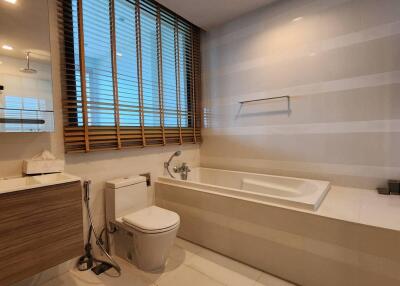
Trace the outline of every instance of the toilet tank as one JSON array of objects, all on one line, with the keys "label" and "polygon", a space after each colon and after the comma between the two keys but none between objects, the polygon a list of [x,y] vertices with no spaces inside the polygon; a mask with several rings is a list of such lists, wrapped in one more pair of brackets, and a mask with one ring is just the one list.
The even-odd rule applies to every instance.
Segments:
[{"label": "toilet tank", "polygon": [[126,177],[116,179],[106,182],[105,198],[106,204],[106,211],[107,221],[114,220],[123,216],[129,213],[135,212],[148,206],[149,204],[147,190],[146,178],[141,176],[134,176],[130,177]]}]

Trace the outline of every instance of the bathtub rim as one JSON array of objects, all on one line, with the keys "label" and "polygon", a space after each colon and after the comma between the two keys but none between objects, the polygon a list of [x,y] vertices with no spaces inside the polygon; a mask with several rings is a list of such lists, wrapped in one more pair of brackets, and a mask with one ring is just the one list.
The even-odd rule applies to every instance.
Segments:
[{"label": "bathtub rim", "polygon": [[[305,178],[292,176],[275,175],[264,173],[260,173],[244,171],[234,170],[225,169],[215,168],[206,167],[197,166],[192,168],[193,169],[198,169],[215,170],[227,172],[231,173],[235,173],[252,174],[261,175],[279,178],[285,178],[296,179],[306,181],[310,181],[322,183],[329,183],[331,186],[331,182],[330,181],[314,179]],[[169,178],[168,176],[161,176],[159,177],[164,177]]]},{"label": "bathtub rim", "polygon": [[[159,176],[156,182],[173,186],[191,188],[197,191],[228,197],[249,201],[255,203],[291,208],[300,210],[304,210],[312,212],[316,212],[322,203],[331,188],[331,184],[329,181],[325,181],[309,179],[305,179],[296,177],[280,176],[258,173],[236,171],[212,168],[196,167],[196,169],[202,169],[215,170],[227,172],[236,173],[266,176],[270,176],[280,178],[298,179],[303,181],[314,182],[318,184],[326,184],[326,186],[316,201],[312,203],[303,202],[296,200],[288,200],[278,196],[270,195],[261,195],[260,193],[217,185],[210,184],[201,182],[188,180],[186,181],[166,176]],[[237,193],[240,192],[254,196],[269,198],[270,199],[263,200],[239,196],[232,193]],[[213,190],[202,188],[200,187],[203,186],[213,189],[218,188],[231,193],[229,193],[223,193]]]}]

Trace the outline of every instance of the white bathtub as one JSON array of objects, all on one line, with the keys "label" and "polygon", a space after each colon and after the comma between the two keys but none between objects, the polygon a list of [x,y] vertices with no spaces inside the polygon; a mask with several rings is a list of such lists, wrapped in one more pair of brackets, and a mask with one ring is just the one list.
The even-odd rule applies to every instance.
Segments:
[{"label": "white bathtub", "polygon": [[271,203],[310,210],[317,210],[327,193],[330,187],[330,183],[325,181],[279,176],[242,172],[207,168],[194,168],[189,174],[187,181],[171,178],[166,176],[158,178],[158,182],[186,187],[192,189],[227,196],[263,203]]}]

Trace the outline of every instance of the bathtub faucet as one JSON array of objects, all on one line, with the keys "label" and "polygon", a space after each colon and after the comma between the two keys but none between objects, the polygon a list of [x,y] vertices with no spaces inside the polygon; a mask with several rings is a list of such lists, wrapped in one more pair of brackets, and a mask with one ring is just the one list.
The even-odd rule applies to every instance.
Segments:
[{"label": "bathtub faucet", "polygon": [[188,172],[190,172],[191,171],[187,163],[183,162],[181,166],[175,166],[173,169],[174,173],[180,173],[180,176],[182,180],[187,180],[188,176]]},{"label": "bathtub faucet", "polygon": [[171,173],[169,169],[170,164],[173,158],[176,157],[177,157],[181,155],[181,151],[176,151],[176,152],[172,154],[167,162],[164,162],[164,168],[167,172],[172,178],[175,178]]}]

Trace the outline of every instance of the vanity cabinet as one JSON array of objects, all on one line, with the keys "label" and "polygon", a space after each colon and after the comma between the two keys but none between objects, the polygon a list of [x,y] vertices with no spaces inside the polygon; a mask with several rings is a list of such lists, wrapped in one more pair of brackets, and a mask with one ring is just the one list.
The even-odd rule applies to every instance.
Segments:
[{"label": "vanity cabinet", "polygon": [[12,192],[0,193],[0,286],[10,285],[82,254],[83,248],[82,194],[80,181],[66,183],[16,191]]}]

